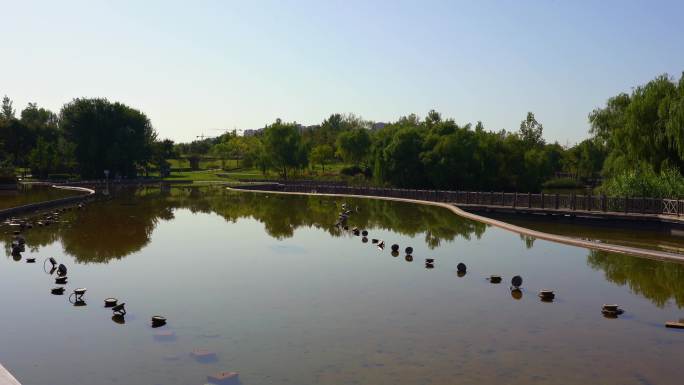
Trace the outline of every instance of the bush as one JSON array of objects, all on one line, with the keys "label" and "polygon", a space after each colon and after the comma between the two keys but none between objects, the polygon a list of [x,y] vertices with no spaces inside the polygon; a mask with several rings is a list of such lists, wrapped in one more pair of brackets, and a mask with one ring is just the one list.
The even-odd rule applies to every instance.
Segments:
[{"label": "bush", "polygon": [[684,195],[684,177],[677,169],[668,169],[661,171],[659,175],[649,168],[643,168],[645,169],[626,171],[612,177],[605,181],[601,188],[601,192],[607,195],[612,196],[644,197],[665,198],[678,198]]},{"label": "bush", "polygon": [[354,166],[344,167],[340,169],[340,174],[348,176],[355,176],[360,174],[367,178],[371,177],[373,175],[369,167],[361,168],[360,166]]},{"label": "bush", "polygon": [[549,189],[579,189],[584,187],[584,184],[577,180],[572,178],[554,178],[543,183],[543,187]]}]

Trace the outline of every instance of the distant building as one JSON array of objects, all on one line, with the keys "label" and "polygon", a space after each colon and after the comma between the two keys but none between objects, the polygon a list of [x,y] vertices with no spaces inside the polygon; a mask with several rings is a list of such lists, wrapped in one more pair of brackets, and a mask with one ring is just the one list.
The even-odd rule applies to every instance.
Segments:
[{"label": "distant building", "polygon": [[243,136],[245,137],[249,137],[259,135],[263,132],[263,128],[258,128],[260,129],[245,129],[243,132]]},{"label": "distant building", "polygon": [[372,130],[378,130],[383,128],[390,123],[379,122],[375,122],[377,123],[373,123],[372,128]]}]

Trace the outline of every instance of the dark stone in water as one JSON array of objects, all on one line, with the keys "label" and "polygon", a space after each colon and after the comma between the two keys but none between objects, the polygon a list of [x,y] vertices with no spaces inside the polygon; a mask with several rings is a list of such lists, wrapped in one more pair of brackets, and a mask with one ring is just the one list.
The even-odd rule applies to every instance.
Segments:
[{"label": "dark stone in water", "polygon": [[65,288],[63,287],[58,287],[51,289],[51,293],[54,295],[63,295],[65,290]]}]

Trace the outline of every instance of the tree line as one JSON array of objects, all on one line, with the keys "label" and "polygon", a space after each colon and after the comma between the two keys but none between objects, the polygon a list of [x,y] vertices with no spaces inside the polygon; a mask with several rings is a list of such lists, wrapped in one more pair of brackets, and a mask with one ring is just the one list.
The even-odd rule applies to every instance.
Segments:
[{"label": "tree line", "polygon": [[58,114],[30,103],[18,115],[11,99],[5,96],[2,101],[0,116],[0,168],[4,170],[27,169],[36,177],[45,177],[51,174],[76,174],[83,178],[103,178],[103,170],[110,170],[111,176],[130,177],[146,172],[151,164],[158,163],[160,158],[165,159],[174,144],[169,141],[158,141],[156,132],[145,114],[121,103],[111,102],[106,99],[75,99],[64,105]]},{"label": "tree line", "polygon": [[249,137],[239,136],[233,132],[219,137],[183,145],[177,152],[188,155],[201,148],[200,143],[204,144],[204,153],[224,159],[240,159],[243,166],[275,171],[281,178],[308,175],[313,168],[325,173],[326,165],[342,162],[347,165],[341,172],[354,177],[354,182],[412,188],[462,189],[521,191],[535,191],[559,172],[566,171],[587,179],[600,171],[601,162],[594,159],[600,156],[589,141],[567,149],[557,143],[546,143],[543,137],[543,125],[537,121],[533,113],[528,113],[515,131],[487,131],[482,123],[460,125],[453,119],[444,119],[441,114],[433,110],[423,119],[414,114],[402,117],[395,122],[377,125],[353,115],[332,114],[319,125],[305,128],[295,122],[285,122],[279,119],[265,127],[259,134]]},{"label": "tree line", "polygon": [[588,138],[572,146],[545,141],[542,123],[529,111],[514,130],[487,130],[481,122],[461,124],[432,110],[423,117],[411,114],[386,124],[376,124],[352,114],[332,114],[319,124],[307,127],[278,119],[252,136],[240,136],[234,130],[217,137],[183,143],[160,140],[146,115],[131,107],[104,99],[76,99],[64,105],[58,115],[31,102],[18,116],[9,97],[4,97],[0,114],[0,164],[6,168],[30,169],[33,175],[44,176],[54,173],[75,173],[84,178],[102,177],[103,169],[109,169],[113,175],[131,177],[152,171],[167,175],[169,167],[168,159],[178,157],[189,159],[192,168],[197,168],[201,158],[209,156],[220,159],[224,168],[228,159],[237,161],[237,168],[255,168],[264,173],[274,172],[283,178],[326,176],[326,166],[344,164],[339,173],[349,176],[353,182],[409,188],[454,189],[536,192],[545,187],[580,187],[603,179],[602,191],[611,195],[684,196],[684,76],[677,80],[667,75],[661,75],[628,93],[622,93],[608,99],[605,105],[592,111],[588,117],[591,127]]}]

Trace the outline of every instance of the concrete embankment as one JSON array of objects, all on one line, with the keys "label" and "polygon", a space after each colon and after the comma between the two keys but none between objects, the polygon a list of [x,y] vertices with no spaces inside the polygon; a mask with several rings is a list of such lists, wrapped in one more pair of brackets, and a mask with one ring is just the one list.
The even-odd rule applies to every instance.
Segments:
[{"label": "concrete embankment", "polygon": [[0,363],[0,385],[21,385],[19,381]]},{"label": "concrete embankment", "polygon": [[248,186],[242,187],[230,187],[235,191],[243,191],[260,193],[304,195],[331,196],[387,200],[414,203],[442,207],[447,209],[460,216],[520,234],[544,240],[590,249],[599,250],[616,253],[625,254],[657,260],[684,263],[684,255],[655,250],[645,249],[590,241],[537,231],[514,225],[505,222],[482,216],[464,210],[453,204],[449,203],[403,198],[390,197],[371,195],[335,194],[326,193],[294,192],[279,191],[264,189],[258,189],[250,190]]},{"label": "concrete embankment", "polygon": [[83,187],[67,186],[53,186],[53,188],[63,189],[82,192],[82,194],[48,201],[38,202],[0,210],[0,219],[2,219],[10,217],[47,209],[79,203],[89,199],[93,197],[95,193],[95,190]]}]

